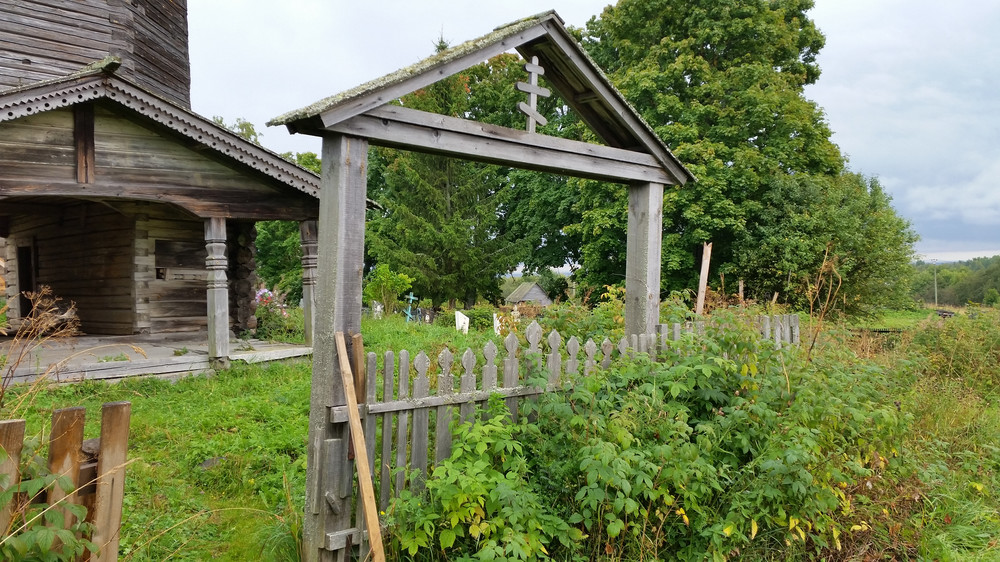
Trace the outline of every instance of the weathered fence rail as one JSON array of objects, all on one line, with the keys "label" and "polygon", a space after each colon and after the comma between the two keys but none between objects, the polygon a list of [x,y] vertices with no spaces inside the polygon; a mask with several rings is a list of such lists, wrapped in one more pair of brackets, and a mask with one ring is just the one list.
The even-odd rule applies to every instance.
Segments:
[{"label": "weathered fence rail", "polygon": [[[87,512],[86,521],[94,525],[90,540],[98,546],[99,552],[91,557],[86,552],[81,559],[96,562],[113,562],[118,560],[119,533],[121,525],[126,460],[131,407],[129,401],[103,404],[100,439],[83,441],[85,409],[80,407],[57,410],[53,414],[49,446],[48,469],[52,475],[68,476],[73,488],[67,492],[55,484],[44,491],[45,498],[30,498],[23,494],[15,494],[12,500],[0,506],[0,538],[18,530],[12,527],[18,509],[27,501],[42,501],[56,507],[70,503],[86,506]],[[1,489],[8,490],[20,484],[20,462],[25,434],[25,419],[0,421],[0,445],[6,453],[0,463],[0,482],[8,483]],[[71,521],[72,516],[68,510],[63,509],[64,521]]]},{"label": "weathered fence rail", "polygon": [[[494,393],[504,397],[513,416],[517,415],[519,401],[563,388],[564,382],[579,375],[588,376],[597,368],[606,369],[619,358],[645,354],[655,360],[662,357],[664,350],[687,333],[706,333],[706,322],[691,322],[657,326],[657,333],[633,335],[615,342],[605,338],[600,344],[591,339],[582,344],[575,336],[564,342],[562,335],[553,330],[543,341],[542,330],[536,321],[525,330],[526,348],[522,347],[516,335],[510,334],[503,341],[503,351],[489,341],[479,355],[470,348],[457,357],[447,348],[438,355],[435,367],[426,353],[421,351],[411,358],[409,351],[385,351],[379,368],[378,354],[372,353],[355,358],[355,371],[364,373],[363,379],[355,380],[359,395],[359,410],[364,422],[365,443],[381,511],[385,511],[393,498],[403,490],[420,491],[432,465],[451,456],[453,421],[466,422]],[[757,317],[751,322],[763,339],[778,348],[799,342],[798,316]],[[354,529],[328,537],[328,548],[343,548],[348,541],[365,549],[363,519],[358,515]],[[346,406],[330,408],[330,423],[344,423],[349,419]],[[342,490],[351,490],[350,481],[342,481]]]}]

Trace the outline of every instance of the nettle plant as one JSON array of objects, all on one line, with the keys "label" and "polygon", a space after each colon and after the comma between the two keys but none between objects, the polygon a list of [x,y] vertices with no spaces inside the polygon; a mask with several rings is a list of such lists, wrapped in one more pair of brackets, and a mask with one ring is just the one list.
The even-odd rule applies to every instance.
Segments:
[{"label": "nettle plant", "polygon": [[540,402],[537,423],[544,438],[525,443],[531,468],[551,505],[573,506],[563,517],[590,536],[582,546],[588,558],[617,559],[667,558],[692,560],[732,558],[747,549],[763,552],[796,546],[804,550],[840,549],[841,534],[864,528],[864,521],[852,521],[851,490],[877,482],[881,472],[890,469],[907,423],[883,391],[887,376],[876,369],[857,364],[851,371],[835,360],[806,362],[800,350],[775,351],[736,322],[717,321],[704,337],[690,333],[671,348],[662,364],[641,359],[586,378],[569,394],[549,394]]},{"label": "nettle plant", "polygon": [[394,550],[424,560],[478,559],[483,560],[535,560],[549,558],[550,549],[567,549],[583,538],[583,533],[556,514],[557,508],[537,491],[529,475],[529,464],[524,454],[524,442],[542,438],[535,425],[524,422],[512,424],[505,403],[496,395],[489,401],[489,417],[484,421],[462,424],[455,432],[463,437],[454,443],[451,457],[438,465],[427,478],[425,491],[419,495],[404,490],[394,503],[389,515],[390,524],[394,529]]},{"label": "nettle plant", "polygon": [[[73,485],[68,476],[55,475],[50,472],[44,459],[36,453],[40,444],[40,439],[36,437],[25,440],[22,451],[21,480],[16,487],[7,481],[7,475],[0,475],[0,509],[9,508],[12,516],[5,529],[0,529],[0,559],[15,561],[59,562],[76,560],[87,551],[97,554],[98,546],[84,537],[91,536],[93,525],[84,521],[88,512],[85,506],[62,502],[51,504],[47,501],[48,492],[58,487],[66,494],[73,492]],[[0,448],[0,463],[7,458],[7,453]]]}]

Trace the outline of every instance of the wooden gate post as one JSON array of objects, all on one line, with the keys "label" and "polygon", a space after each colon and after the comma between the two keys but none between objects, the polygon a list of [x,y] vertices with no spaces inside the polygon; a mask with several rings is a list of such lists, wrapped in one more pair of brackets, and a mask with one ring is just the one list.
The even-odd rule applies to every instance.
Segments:
[{"label": "wooden gate post", "polygon": [[304,340],[306,346],[313,346],[315,326],[314,320],[315,308],[315,294],[317,259],[317,221],[313,220],[300,221],[300,242],[302,251],[303,283]]},{"label": "wooden gate post", "polygon": [[205,220],[205,238],[207,253],[206,262],[207,276],[207,292],[209,360],[213,368],[227,368],[229,361],[229,307],[226,247],[227,236],[226,229],[226,219],[222,217],[213,217]]},{"label": "wooden gate post", "polygon": [[348,560],[356,529],[352,527],[352,488],[353,466],[348,457],[348,428],[346,422],[332,423],[330,409],[347,403],[339,368],[335,339],[335,332],[360,333],[367,178],[368,140],[331,134],[323,139],[316,293],[314,348],[307,459],[306,510],[304,525],[304,561]]},{"label": "wooden gate post", "polygon": [[627,240],[625,314],[625,335],[653,333],[659,320],[660,288],[662,242],[663,185],[654,183],[629,185]]}]

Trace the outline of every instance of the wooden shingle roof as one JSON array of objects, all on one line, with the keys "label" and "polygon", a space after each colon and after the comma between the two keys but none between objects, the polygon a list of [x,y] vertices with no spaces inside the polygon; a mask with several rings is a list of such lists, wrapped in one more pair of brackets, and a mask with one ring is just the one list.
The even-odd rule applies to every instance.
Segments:
[{"label": "wooden shingle roof", "polygon": [[[668,148],[623,97],[565,28],[563,21],[553,10],[505,25],[482,37],[466,42],[390,74],[272,119],[267,125],[284,125],[292,132],[321,135],[325,132],[343,132],[348,129],[377,143],[381,139],[387,146],[393,143],[365,133],[378,127],[376,122],[364,122],[364,117],[394,120],[423,126],[403,108],[385,108],[390,102],[512,49],[528,61],[537,56],[549,83],[566,102],[610,149],[602,153],[603,146],[591,149],[596,154],[609,154],[608,159],[634,160],[639,166],[661,168],[664,173],[632,172],[634,181],[648,180],[681,185],[696,178],[673,155]],[[479,135],[462,124],[467,121],[442,116],[436,126],[444,129],[459,130],[465,127],[461,134]],[[488,134],[499,134],[516,138],[515,142],[530,144],[543,135],[532,135],[533,141],[524,140],[518,131],[483,125]],[[602,177],[599,171],[583,173],[585,177]],[[542,164],[537,169],[553,169],[550,165]],[[621,155],[624,150],[632,155]]]}]

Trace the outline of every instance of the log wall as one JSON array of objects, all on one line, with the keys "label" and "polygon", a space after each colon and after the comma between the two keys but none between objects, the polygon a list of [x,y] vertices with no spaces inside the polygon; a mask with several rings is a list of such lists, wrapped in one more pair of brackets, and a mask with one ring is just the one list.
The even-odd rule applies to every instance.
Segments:
[{"label": "log wall", "polygon": [[187,35],[187,0],[45,0],[0,0],[0,90],[64,76],[77,71],[86,65],[110,55],[121,57],[122,61],[118,74],[167,99],[186,107],[190,107],[190,74]]},{"label": "log wall", "polygon": [[169,206],[143,203],[136,205],[136,252],[145,254],[145,259],[136,255],[136,283],[137,331],[144,333],[164,333],[207,329],[207,308],[205,259],[206,255],[203,220],[189,215],[178,209]]},{"label": "log wall", "polygon": [[[134,231],[132,220],[109,207],[95,203],[82,203],[61,208],[58,212],[15,216],[12,221],[10,243],[17,247],[31,247],[34,257],[35,287],[16,287],[17,291],[33,290],[42,285],[48,285],[56,296],[76,303],[81,330],[88,333],[109,334],[132,334],[134,311],[132,291],[132,250]],[[16,271],[29,265],[15,262],[14,266]]]}]

